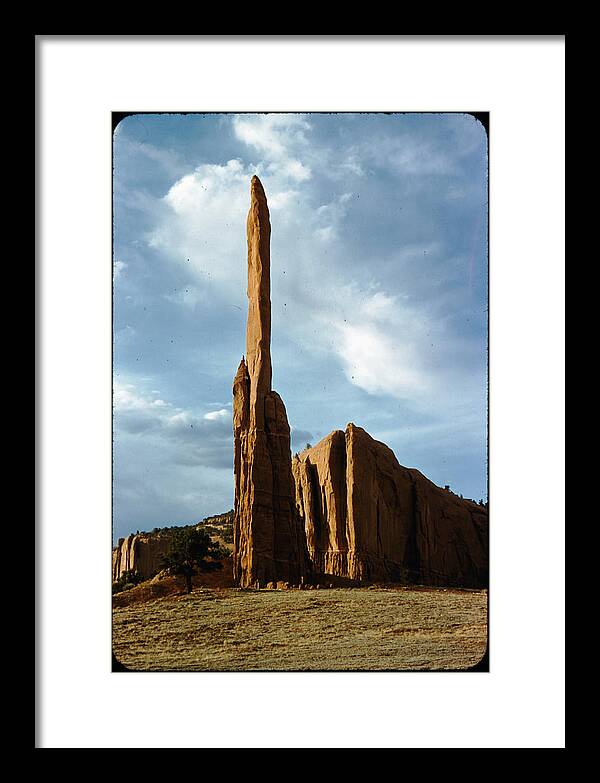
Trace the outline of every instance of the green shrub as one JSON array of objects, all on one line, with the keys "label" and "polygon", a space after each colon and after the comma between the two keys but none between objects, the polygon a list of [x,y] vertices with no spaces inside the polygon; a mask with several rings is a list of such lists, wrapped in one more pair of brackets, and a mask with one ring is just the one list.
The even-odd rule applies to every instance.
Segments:
[{"label": "green shrub", "polygon": [[143,578],[137,571],[131,570],[123,572],[117,581],[113,582],[112,589],[113,594],[128,590],[134,587],[138,584],[145,580]]},{"label": "green shrub", "polygon": [[212,541],[207,533],[199,529],[187,527],[175,531],[172,537],[168,554],[162,557],[162,565],[170,574],[184,576],[188,594],[192,591],[192,576],[199,571],[212,571],[223,567],[219,561],[222,556],[222,547]]}]

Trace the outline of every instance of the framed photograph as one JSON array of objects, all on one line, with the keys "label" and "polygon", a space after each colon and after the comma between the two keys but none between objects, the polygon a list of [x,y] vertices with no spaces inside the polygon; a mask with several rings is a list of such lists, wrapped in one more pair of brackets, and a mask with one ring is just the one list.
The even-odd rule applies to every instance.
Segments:
[{"label": "framed photograph", "polygon": [[488,116],[462,112],[392,113],[135,113],[114,117],[113,390],[113,649],[117,671],[280,671],[481,670],[487,668],[488,550],[487,437],[488,283]]},{"label": "framed photograph", "polygon": [[36,596],[36,746],[42,748],[345,748],[564,747],[564,201],[565,36],[36,36],[37,503]]}]

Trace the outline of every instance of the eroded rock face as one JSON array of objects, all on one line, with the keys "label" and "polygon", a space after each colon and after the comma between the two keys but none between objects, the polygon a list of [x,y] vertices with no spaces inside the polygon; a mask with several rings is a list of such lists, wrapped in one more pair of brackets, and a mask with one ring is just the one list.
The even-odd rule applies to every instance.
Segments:
[{"label": "eroded rock face", "polygon": [[[136,571],[144,580],[152,577],[163,569],[162,556],[168,554],[173,532],[188,526],[181,528],[176,527],[157,529],[151,533],[145,532],[132,534],[126,538],[120,538],[117,545],[112,551],[112,578],[115,582],[125,571]],[[233,510],[224,513],[205,518],[195,525],[189,526],[202,530],[221,543],[224,548],[230,548],[231,535],[233,524]]]},{"label": "eroded rock face", "polygon": [[116,581],[126,571],[136,571],[144,579],[148,579],[160,571],[162,567],[161,561],[162,555],[167,554],[171,537],[167,535],[144,534],[132,534],[126,538],[119,539],[118,546],[112,550],[112,580]]},{"label": "eroded rock face", "polygon": [[442,586],[485,587],[488,580],[488,513],[486,508],[438,487],[416,470],[404,468],[386,445],[373,439],[361,428],[349,423],[345,432],[334,431],[315,446],[294,457],[293,466],[298,514],[304,521],[308,551],[316,575],[330,574],[360,581],[395,581]]},{"label": "eroded rock face", "polygon": [[307,566],[303,527],[296,513],[294,484],[291,466],[290,430],[283,401],[271,388],[272,375],[270,349],[271,317],[270,286],[270,219],[265,193],[258,177],[252,177],[251,200],[247,223],[248,257],[248,315],[246,341],[246,359],[242,358],[233,385],[234,472],[235,482],[233,571],[235,583],[243,587],[264,586],[268,583],[286,582],[299,584],[304,577]]}]

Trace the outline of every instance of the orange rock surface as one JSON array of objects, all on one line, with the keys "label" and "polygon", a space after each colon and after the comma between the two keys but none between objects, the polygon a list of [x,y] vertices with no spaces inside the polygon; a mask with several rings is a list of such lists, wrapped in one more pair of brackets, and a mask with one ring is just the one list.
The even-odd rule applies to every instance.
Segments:
[{"label": "orange rock surface", "polygon": [[316,577],[329,574],[360,581],[400,582],[442,586],[485,587],[488,579],[488,509],[435,485],[418,471],[401,466],[392,451],[384,444],[373,439],[365,430],[350,423],[345,432],[334,431],[315,446],[294,457],[293,465],[298,513],[305,527],[308,551]]},{"label": "orange rock surface", "polygon": [[290,430],[283,401],[271,387],[270,335],[271,331],[270,272],[270,220],[267,200],[260,180],[255,175],[251,183],[251,200],[247,223],[248,259],[248,315],[246,341],[246,359],[242,358],[233,385],[234,468],[235,480],[233,572],[235,583],[243,587],[264,586],[270,582],[284,582],[299,584],[304,577],[307,564],[304,534],[295,509],[295,490],[291,467]]},{"label": "orange rock surface", "polygon": [[167,553],[170,542],[170,536],[141,533],[119,539],[117,547],[112,550],[112,580],[117,581],[121,575],[127,571],[135,571],[144,579],[148,579],[162,569],[161,557]]}]

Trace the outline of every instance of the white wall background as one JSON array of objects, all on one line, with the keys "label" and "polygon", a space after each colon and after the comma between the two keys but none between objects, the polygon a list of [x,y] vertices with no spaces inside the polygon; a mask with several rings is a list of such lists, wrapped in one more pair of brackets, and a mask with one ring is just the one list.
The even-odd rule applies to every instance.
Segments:
[{"label": "white wall background", "polygon": [[[564,733],[564,38],[529,40],[399,39],[322,41],[80,38],[38,37],[39,228],[41,371],[41,461],[39,542],[39,747],[563,747]],[[491,112],[490,284],[491,344],[490,500],[491,512],[491,672],[487,674],[386,673],[380,674],[111,674],[110,669],[110,597],[106,575],[111,532],[111,110],[236,111],[271,110],[466,110]],[[325,694],[329,709],[326,723],[313,717]],[[124,724],[116,718],[128,703],[136,717]],[[85,578],[74,577],[74,565],[85,563]],[[242,704],[258,711],[252,721]]]}]

